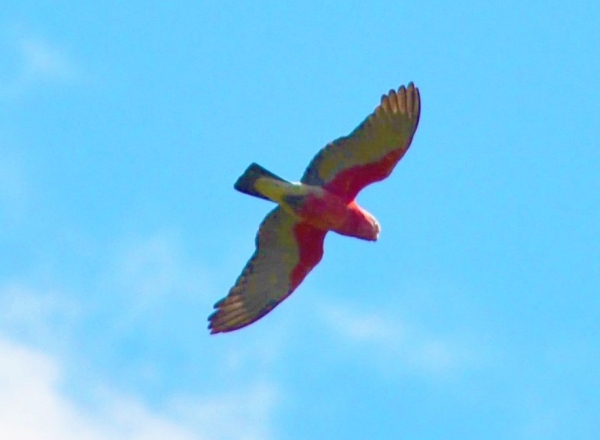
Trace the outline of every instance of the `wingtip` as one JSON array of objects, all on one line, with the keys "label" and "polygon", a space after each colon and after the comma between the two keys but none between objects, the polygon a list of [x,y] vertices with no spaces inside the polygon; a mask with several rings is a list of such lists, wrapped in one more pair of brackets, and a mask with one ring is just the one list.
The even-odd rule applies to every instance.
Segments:
[{"label": "wingtip", "polygon": [[412,97],[412,96],[416,95],[416,100],[419,101],[420,97],[419,90],[414,84],[411,80],[407,85],[400,85],[397,90],[390,89],[388,93],[381,96],[381,104],[385,107],[390,106],[395,106],[395,104],[400,103],[404,100],[407,95]]},{"label": "wingtip", "polygon": [[408,113],[409,117],[416,119],[417,123],[420,115],[420,94],[419,89],[415,86],[413,81],[411,81],[405,86],[400,86],[397,93],[398,96],[401,97],[401,106],[406,113]]},{"label": "wingtip", "polygon": [[222,324],[224,323],[219,323],[218,314],[219,314],[219,310],[217,310],[211,314],[208,319],[209,323],[207,327],[207,328],[212,336],[213,335],[226,332],[227,328]]}]

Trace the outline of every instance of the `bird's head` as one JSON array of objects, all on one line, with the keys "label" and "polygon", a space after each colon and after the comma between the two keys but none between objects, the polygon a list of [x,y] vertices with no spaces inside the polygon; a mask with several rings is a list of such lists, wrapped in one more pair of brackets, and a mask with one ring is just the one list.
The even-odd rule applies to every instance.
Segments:
[{"label": "bird's head", "polygon": [[361,208],[357,209],[358,219],[357,226],[355,230],[355,237],[370,241],[377,241],[381,228],[378,222],[375,217],[365,210]]},{"label": "bird's head", "polygon": [[366,212],[365,213],[365,217],[368,223],[368,227],[365,235],[365,239],[372,241],[377,241],[381,229],[380,225],[374,216]]}]

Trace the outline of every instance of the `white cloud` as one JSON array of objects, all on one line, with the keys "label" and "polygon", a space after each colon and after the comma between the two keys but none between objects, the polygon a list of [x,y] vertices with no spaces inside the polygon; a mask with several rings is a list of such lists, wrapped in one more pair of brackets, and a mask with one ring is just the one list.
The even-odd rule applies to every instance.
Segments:
[{"label": "white cloud", "polygon": [[[222,358],[224,366],[217,378],[232,378],[209,388],[217,391],[164,395],[150,408],[146,401],[135,395],[125,395],[111,387],[111,379],[92,371],[88,374],[80,368],[94,369],[93,358],[80,351],[73,355],[78,333],[89,316],[102,320],[93,339],[95,350],[105,350],[108,356],[102,362],[112,362],[110,356],[123,356],[106,347],[120,346],[125,338],[147,336],[157,326],[159,334],[167,323],[163,313],[172,303],[193,305],[207,288],[205,271],[186,260],[173,234],[165,233],[139,240],[126,240],[108,248],[107,263],[98,267],[98,275],[90,278],[90,291],[105,293],[80,295],[46,287],[38,288],[35,283],[16,280],[0,284],[0,438],[48,440],[100,439],[121,440],[163,439],[184,440],[250,440],[271,438],[271,418],[279,397],[278,390],[261,369],[240,387],[233,388],[240,378],[248,377],[248,366],[258,353],[266,358],[259,363],[268,369],[273,349],[264,349],[273,345],[261,340],[258,352],[242,353],[236,346],[231,349],[211,345],[207,334],[197,336],[206,356],[216,362]],[[73,390],[73,383],[63,374],[67,371],[81,371],[80,378],[101,378],[102,383],[85,382],[86,403],[82,404],[62,391],[67,384]],[[148,357],[129,366],[128,374],[142,374],[147,362],[152,367],[153,357]],[[215,380],[214,370],[206,369],[209,379]],[[202,365],[194,364],[199,370],[204,371]]]},{"label": "white cloud", "polygon": [[458,373],[474,365],[475,359],[474,353],[465,342],[451,336],[430,334],[425,330],[419,329],[415,326],[397,319],[391,319],[383,313],[359,311],[344,305],[336,305],[331,304],[320,306],[320,314],[326,324],[333,330],[335,335],[347,343],[360,347],[361,351],[369,350],[369,359],[376,359],[379,366],[398,368],[416,373],[421,373],[438,376]]},{"label": "white cloud", "polygon": [[121,396],[117,393],[103,390],[98,408],[92,409],[78,405],[73,399],[61,392],[62,370],[58,361],[42,353],[0,338],[0,437],[8,439],[33,440],[151,440],[155,439],[186,440],[250,440],[267,439],[272,435],[269,431],[269,418],[276,399],[275,388],[264,383],[240,392],[214,396],[177,398],[162,412],[152,410],[134,398]]}]

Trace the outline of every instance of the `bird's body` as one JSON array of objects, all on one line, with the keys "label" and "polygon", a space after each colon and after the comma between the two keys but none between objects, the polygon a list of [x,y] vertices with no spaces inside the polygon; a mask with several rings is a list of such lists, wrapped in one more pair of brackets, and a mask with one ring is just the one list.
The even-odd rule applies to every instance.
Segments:
[{"label": "bird's body", "polygon": [[[326,231],[330,230],[345,235],[375,241],[378,237],[380,227],[374,217],[363,209],[354,201],[348,202],[330,191],[318,186],[287,182],[267,177],[257,179],[253,187],[269,199],[277,203],[287,213],[291,215],[299,221],[307,223],[312,226]],[[256,164],[252,164],[250,168],[260,167]]]},{"label": "bird's body", "polygon": [[376,219],[356,203],[355,197],[362,188],[369,184],[386,178],[407,150],[418,125],[420,113],[420,92],[410,83],[408,88],[400,87],[399,92],[391,91],[382,97],[382,102],[371,115],[348,136],[337,140],[323,148],[310,163],[300,182],[296,183],[288,182],[256,164],[251,164],[234,185],[238,191],[274,202],[278,205],[262,222],[256,240],[256,250],[228,295],[215,304],[216,311],[209,317],[211,333],[227,332],[246,326],[262,317],[293,292],[322,257],[324,237],[328,231],[371,241],[378,240],[380,227]]}]

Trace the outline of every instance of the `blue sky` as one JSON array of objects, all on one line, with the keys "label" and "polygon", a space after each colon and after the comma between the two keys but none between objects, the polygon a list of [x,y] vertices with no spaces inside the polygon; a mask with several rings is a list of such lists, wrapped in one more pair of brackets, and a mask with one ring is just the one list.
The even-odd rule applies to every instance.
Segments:
[{"label": "blue sky", "polygon": [[[600,268],[600,56],[600,7],[597,2],[438,2],[205,2],[25,1],[3,3],[0,24],[0,333],[0,437],[8,439],[64,439],[285,440],[315,438],[380,439],[597,439],[600,435]],[[233,182],[252,161],[294,181],[320,147],[351,130],[377,105],[380,95],[411,80],[421,89],[423,111],[413,146],[388,180],[365,189],[358,201],[382,223],[382,234],[375,244],[329,234],[324,259],[292,297],[260,322],[234,333],[209,337],[205,322],[214,302],[226,294],[253,250],[256,228],[271,206],[233,191]]]}]

